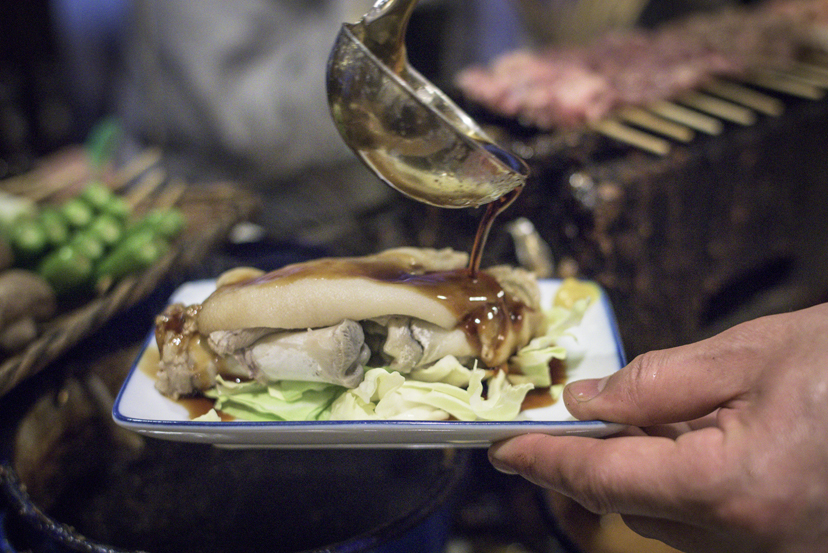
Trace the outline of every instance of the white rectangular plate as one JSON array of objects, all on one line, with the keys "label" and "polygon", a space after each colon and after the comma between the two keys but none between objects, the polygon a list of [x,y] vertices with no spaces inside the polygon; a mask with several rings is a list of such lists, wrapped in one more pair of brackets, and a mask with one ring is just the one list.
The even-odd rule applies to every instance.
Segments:
[{"label": "white rectangular plate", "polygon": [[[505,422],[415,421],[344,421],[252,422],[248,421],[210,422],[192,421],[186,408],[156,391],[153,378],[137,367],[147,348],[155,348],[152,331],[142,352],[123,384],[113,408],[113,418],[118,425],[144,435],[167,440],[210,443],[222,447],[338,448],[368,447],[372,448],[443,447],[486,447],[494,442],[521,434],[532,433],[601,437],[617,433],[623,426],[599,421],[577,421],[572,418],[560,400],[549,406],[524,411],[518,420]],[[567,370],[567,381],[589,378],[600,378],[618,370],[625,364],[625,358],[612,309],[605,293],[601,293],[601,301],[589,307],[580,326],[572,332],[586,352],[582,360]],[[196,281],[182,285],[171,297],[171,302],[200,303],[215,289],[215,281]],[[549,305],[560,284],[559,280],[544,280],[540,282],[544,307]]]}]

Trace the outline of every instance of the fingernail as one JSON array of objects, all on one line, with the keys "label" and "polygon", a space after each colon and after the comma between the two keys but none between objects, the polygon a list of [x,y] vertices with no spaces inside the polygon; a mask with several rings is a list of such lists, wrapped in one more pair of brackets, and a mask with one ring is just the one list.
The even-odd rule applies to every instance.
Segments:
[{"label": "fingernail", "polygon": [[592,379],[576,381],[568,385],[567,387],[570,394],[574,399],[580,403],[589,401],[596,397],[605,387],[609,378],[609,376],[599,379]]},{"label": "fingernail", "polygon": [[510,465],[506,464],[499,454],[501,444],[495,444],[489,449],[488,456],[490,462],[495,469],[503,474],[513,475],[519,474]]}]

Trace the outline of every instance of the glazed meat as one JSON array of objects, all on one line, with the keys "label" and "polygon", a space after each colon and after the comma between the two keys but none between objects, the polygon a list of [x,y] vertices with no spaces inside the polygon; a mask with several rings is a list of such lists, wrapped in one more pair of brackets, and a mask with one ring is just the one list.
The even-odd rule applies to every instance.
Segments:
[{"label": "glazed meat", "polygon": [[450,250],[424,250],[403,248],[361,258],[325,259],[289,266],[269,274],[247,269],[230,272],[219,278],[217,290],[201,305],[171,305],[156,320],[156,339],[162,356],[155,386],[166,395],[174,397],[196,394],[212,387],[218,375],[265,383],[286,380],[322,382],[353,388],[361,383],[366,366],[386,366],[403,374],[428,366],[449,355],[465,361],[479,360],[485,367],[499,367],[543,329],[538,283],[533,275],[521,269],[502,266],[488,269],[471,278],[466,270],[467,256]]}]

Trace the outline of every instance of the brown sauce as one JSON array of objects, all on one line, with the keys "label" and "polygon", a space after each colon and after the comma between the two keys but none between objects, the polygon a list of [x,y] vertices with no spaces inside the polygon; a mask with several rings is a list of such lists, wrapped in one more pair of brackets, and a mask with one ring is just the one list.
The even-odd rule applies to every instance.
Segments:
[{"label": "brown sauce", "polygon": [[312,261],[289,265],[254,278],[237,281],[221,287],[215,294],[229,293],[233,289],[276,281],[286,284],[305,278],[328,280],[350,277],[362,277],[393,284],[402,284],[415,288],[422,293],[440,301],[462,320],[468,314],[470,305],[477,306],[483,297],[486,303],[498,302],[504,291],[495,280],[479,272],[482,255],[488,235],[496,217],[508,207],[520,194],[522,187],[518,187],[497,200],[488,204],[486,212],[479,225],[466,271],[426,272],[422,266],[403,259],[364,257],[323,258]]},{"label": "brown sauce", "polygon": [[[527,393],[521,406],[521,411],[549,406],[555,404],[558,399],[550,394],[550,387],[532,389]],[[550,379],[552,386],[561,385],[567,383],[567,365],[565,360],[553,358],[549,361]]]},{"label": "brown sauce", "polygon": [[[166,398],[185,408],[191,420],[208,413],[214,406],[214,400],[204,397],[187,397],[178,399]],[[138,370],[155,380],[156,374],[160,360],[160,355],[155,343],[150,343],[143,353],[138,361],[137,366]],[[230,421],[236,418],[217,410],[217,413],[222,421]]]},{"label": "brown sauce", "polygon": [[[190,419],[194,419],[207,414],[212,409],[214,409],[214,400],[204,397],[185,397],[173,401],[186,408]],[[229,415],[217,410],[217,413],[221,421],[230,421],[235,420],[235,417]]]},{"label": "brown sauce", "polygon": [[557,401],[550,393],[550,388],[536,388],[529,391],[526,395],[521,405],[521,411],[545,407],[552,405]]},{"label": "brown sauce", "polygon": [[549,363],[551,382],[553,386],[567,383],[567,365],[565,359],[552,358]]}]

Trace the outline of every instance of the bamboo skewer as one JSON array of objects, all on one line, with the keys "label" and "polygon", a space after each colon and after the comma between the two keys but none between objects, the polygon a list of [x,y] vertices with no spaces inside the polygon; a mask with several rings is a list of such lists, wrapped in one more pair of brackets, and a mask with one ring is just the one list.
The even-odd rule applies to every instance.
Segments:
[{"label": "bamboo skewer", "polygon": [[125,187],[141,174],[160,161],[162,155],[159,148],[148,148],[132,159],[120,169],[118,170],[113,179],[113,187],[116,191]]},{"label": "bamboo skewer", "polygon": [[145,174],[135,186],[125,193],[124,198],[133,211],[143,202],[153,194],[160,187],[166,182],[167,176],[166,171],[161,168],[154,168]]},{"label": "bamboo skewer", "polygon": [[671,102],[665,101],[660,101],[649,105],[646,109],[666,119],[679,123],[699,132],[711,135],[717,135],[721,133],[723,129],[723,123],[717,119]]},{"label": "bamboo skewer", "polygon": [[828,79],[828,67],[827,67],[813,63],[802,61],[796,61],[791,66],[794,71],[800,71],[811,74],[819,75],[827,79]]},{"label": "bamboo skewer", "polygon": [[797,80],[820,89],[824,89],[828,88],[828,75],[824,75],[820,73],[801,68],[792,68],[792,69],[783,73],[782,74],[794,80]]},{"label": "bamboo skewer", "polygon": [[679,102],[720,119],[746,126],[756,122],[756,114],[751,110],[724,100],[698,92],[689,92],[677,98]]},{"label": "bamboo skewer", "polygon": [[671,149],[670,143],[666,140],[651,135],[628,126],[614,119],[607,119],[592,124],[592,128],[597,132],[603,135],[623,143],[657,155],[667,155]]},{"label": "bamboo skewer", "polygon": [[159,194],[154,204],[155,208],[165,209],[170,208],[176,205],[186,191],[188,185],[183,179],[177,178],[173,178],[168,183]]},{"label": "bamboo skewer", "polygon": [[703,86],[703,90],[719,97],[729,100],[766,115],[773,116],[779,116],[783,114],[785,108],[784,103],[780,100],[739,84],[718,79],[715,79]]},{"label": "bamboo skewer", "polygon": [[627,108],[621,110],[618,115],[624,121],[674,140],[685,143],[689,142],[694,138],[695,134],[691,128],[658,116],[641,108]]},{"label": "bamboo skewer", "polygon": [[779,73],[768,70],[759,70],[750,75],[745,77],[745,81],[751,84],[774,91],[805,99],[814,100],[820,100],[824,95],[824,91],[812,85],[791,78]]}]

